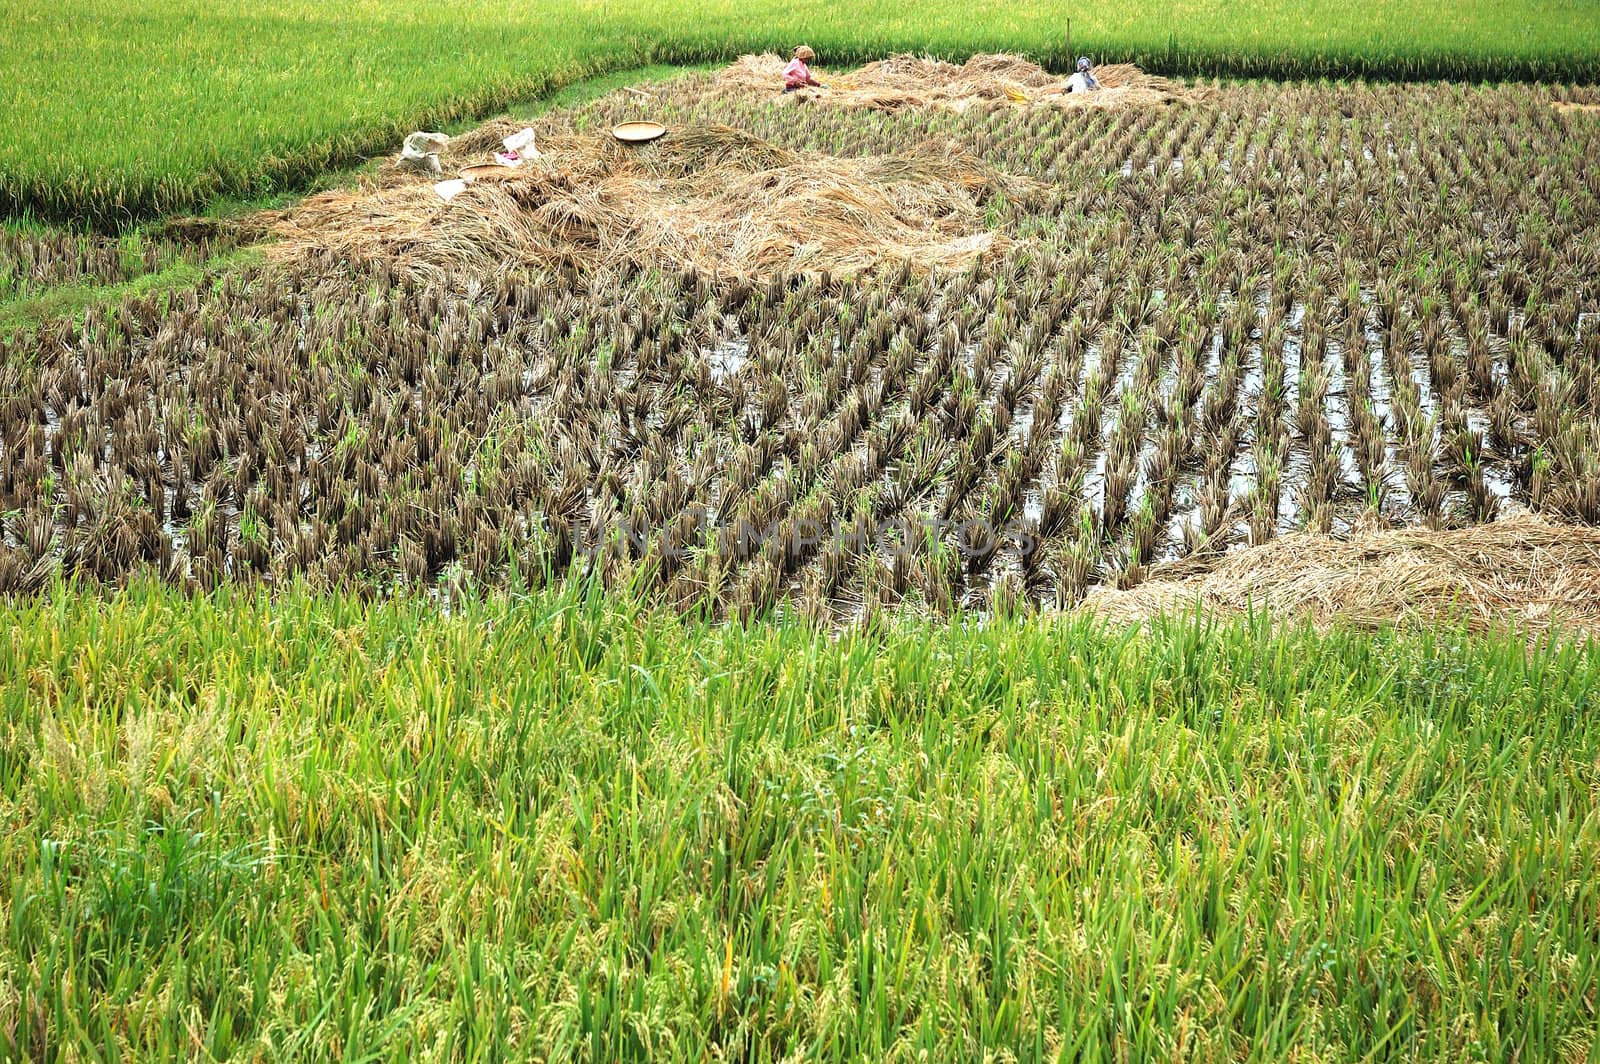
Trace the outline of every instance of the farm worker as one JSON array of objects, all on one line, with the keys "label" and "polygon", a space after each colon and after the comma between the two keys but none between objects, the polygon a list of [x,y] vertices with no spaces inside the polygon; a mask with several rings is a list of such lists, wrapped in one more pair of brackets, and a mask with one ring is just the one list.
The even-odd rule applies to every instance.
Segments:
[{"label": "farm worker", "polygon": [[1069,93],[1084,92],[1099,89],[1101,86],[1091,73],[1092,62],[1086,57],[1080,57],[1077,62],[1077,71],[1068,79],[1065,90]]},{"label": "farm worker", "polygon": [[806,87],[826,87],[812,76],[807,63],[815,58],[815,53],[809,46],[801,45],[794,48],[793,57],[784,70],[784,93],[790,93]]}]

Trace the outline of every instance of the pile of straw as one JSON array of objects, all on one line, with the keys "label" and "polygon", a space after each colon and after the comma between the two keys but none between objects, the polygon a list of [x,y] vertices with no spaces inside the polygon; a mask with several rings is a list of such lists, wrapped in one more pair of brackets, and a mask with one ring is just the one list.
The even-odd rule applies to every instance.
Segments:
[{"label": "pile of straw", "polygon": [[1460,622],[1478,630],[1513,624],[1531,634],[1557,627],[1600,635],[1600,529],[1551,523],[1535,515],[1521,515],[1466,529],[1436,532],[1419,529],[1369,531],[1345,540],[1314,533],[1289,534],[1263,546],[1157,569],[1147,581],[1129,590],[1095,589],[1083,607],[1110,620],[1130,622],[1199,605],[1223,613],[1263,612],[1308,618],[1319,625],[1336,621],[1376,627],[1411,622]]},{"label": "pile of straw", "polygon": [[1102,88],[1094,92],[1071,94],[1064,92],[1065,80],[1016,55],[981,54],[960,65],[925,57],[897,55],[850,72],[821,76],[829,88],[782,93],[784,60],[770,53],[742,57],[717,76],[716,91],[737,95],[763,94],[791,104],[816,104],[846,108],[894,111],[909,108],[933,107],[961,112],[979,103],[1110,109],[1165,105],[1190,98],[1189,90],[1174,82],[1148,75],[1132,64],[1108,64],[1094,69]]},{"label": "pile of straw", "polygon": [[[568,134],[541,141],[543,156],[491,183],[475,183],[446,204],[425,180],[385,173],[375,185],[312,196],[278,222],[274,254],[287,258],[329,252],[357,261],[391,260],[417,275],[486,274],[521,266],[606,267],[622,263],[690,268],[717,275],[756,277],[780,272],[855,274],[907,259],[917,268],[958,267],[1003,248],[1006,239],[984,229],[984,208],[994,195],[1025,201],[1038,186],[1006,175],[946,144],[930,144],[903,156],[844,158],[796,154],[731,128],[707,127],[675,130],[651,145],[628,147],[606,138]],[[499,125],[453,143],[451,151],[470,155],[477,140],[491,143]]]}]

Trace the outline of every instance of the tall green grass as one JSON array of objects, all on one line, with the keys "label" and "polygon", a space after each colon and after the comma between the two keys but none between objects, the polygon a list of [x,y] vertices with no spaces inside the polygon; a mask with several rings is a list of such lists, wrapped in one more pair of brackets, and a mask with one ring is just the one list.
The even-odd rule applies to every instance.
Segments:
[{"label": "tall green grass", "polygon": [[406,131],[485,111],[599,72],[654,62],[701,62],[808,40],[827,64],[909,49],[956,57],[993,48],[1027,51],[1059,66],[1066,60],[1064,18],[1073,18],[1074,50],[1130,59],[1168,73],[1302,77],[1332,75],[1600,80],[1600,23],[1591,0],[1470,0],[1448,4],[1409,0],[1373,5],[1344,0],[1274,0],[1062,5],[1029,0],[980,8],[925,0],[865,0],[855,3],[620,0],[357,0],[333,5],[305,0],[85,0],[66,6],[34,0],[0,0],[0,66],[7,72],[8,105],[0,110],[0,211],[115,225],[151,214],[198,207],[218,197],[262,195],[301,184],[325,169],[395,145]]},{"label": "tall green grass", "polygon": [[707,628],[572,591],[459,605],[230,592],[198,601],[146,586],[108,598],[64,594],[0,611],[0,1039],[0,1056],[36,1059],[822,1059],[1286,1059],[1594,1059],[1600,924],[1600,651],[1434,632],[1395,637],[1177,620],[1143,633],[1097,629],[1080,620],[905,627],[831,637],[779,625]]}]

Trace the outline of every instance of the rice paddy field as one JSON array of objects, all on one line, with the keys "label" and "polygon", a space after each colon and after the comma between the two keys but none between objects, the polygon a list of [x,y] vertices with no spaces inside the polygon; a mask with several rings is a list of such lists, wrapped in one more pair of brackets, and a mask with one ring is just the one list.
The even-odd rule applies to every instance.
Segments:
[{"label": "rice paddy field", "polygon": [[331,166],[392,148],[410,130],[468,117],[591,75],[656,62],[725,62],[746,51],[784,50],[805,39],[831,64],[914,50],[957,59],[981,51],[1027,51],[1059,70],[1068,62],[1064,18],[1072,17],[1075,48],[1105,60],[1136,61],[1159,73],[1290,77],[1345,76],[1600,81],[1600,23],[1589,0],[1394,0],[1359,5],[1346,0],[1192,0],[1177,4],[1093,2],[1069,7],[1025,0],[975,11],[958,4],[888,0],[834,4],[805,0],[753,4],[714,0],[685,3],[444,0],[355,0],[334,5],[306,0],[78,0],[67,9],[37,0],[0,1],[0,69],[6,70],[7,106],[0,109],[0,211],[115,228],[137,219],[201,207],[220,196],[258,196],[302,186]]},{"label": "rice paddy field", "polygon": [[853,629],[835,638],[795,626],[691,624],[575,588],[459,604],[229,591],[204,599],[148,585],[109,597],[71,596],[9,604],[0,615],[0,792],[9,829],[0,838],[0,1049],[13,1059],[740,1059],[1592,1060],[1596,1050],[1600,827],[1600,660],[1591,649],[1429,629],[1402,637],[1184,619],[1118,632],[1071,620]]},{"label": "rice paddy field", "polygon": [[[771,201],[815,231],[775,245],[743,242],[732,220],[703,227],[725,244],[661,244],[633,214],[619,222],[585,182],[564,199],[539,175],[481,190],[447,212],[417,178],[433,228],[364,245],[287,220],[293,251],[196,289],[124,301],[22,338],[3,351],[0,587],[35,590],[60,574],[116,583],[144,570],[184,588],[252,578],[365,588],[530,585],[576,573],[718,618],[787,610],[834,622],[905,606],[939,612],[1075,605],[1092,585],[1135,586],[1152,565],[1304,529],[1341,532],[1362,524],[1458,527],[1525,510],[1590,525],[1600,520],[1595,392],[1600,353],[1600,206],[1591,174],[1600,125],[1556,88],[1210,86],[1196,103],[1092,112],[996,105],[962,111],[857,112],[728,97],[709,74],[664,88],[654,111],[683,132],[631,158],[627,179],[685,212],[681,183],[743,191],[737,210]],[[931,272],[913,259],[831,276],[873,210],[967,264]],[[948,198],[872,206],[876,185],[817,193],[846,161],[925,190],[929,151],[966,167]],[[545,120],[549,166],[562,173],[560,138],[634,114],[636,98],[621,92]],[[730,278],[715,271],[742,254],[768,274]],[[373,216],[391,194],[380,188],[348,210]],[[492,229],[506,203],[522,228]]]},{"label": "rice paddy field", "polygon": [[[203,23],[98,0],[50,78],[93,56],[115,73],[170,31],[177,66],[152,64],[125,117],[159,116],[99,156],[45,146],[58,111],[0,117],[0,184],[18,205],[115,231],[12,218],[0,232],[0,936],[0,1060],[1600,1060],[1600,185],[1600,104],[1581,4],[1460,5],[1453,21],[1403,2],[1341,22],[1342,5],[1184,10],[1181,44],[1148,11],[1084,12],[1085,31],[1171,75],[1225,54],[1234,74],[1503,72],[1522,83],[1171,79],[1108,63],[1101,95],[1061,97],[1057,77],[1013,55],[956,65],[904,56],[829,75],[834,91],[778,96],[763,56],[453,130],[440,176],[455,174],[531,122],[544,155],[441,196],[385,159],[329,176],[421,118],[466,115],[623,59],[716,57],[747,42],[714,4],[642,41],[669,13],[584,8],[588,36],[546,31],[537,5],[490,21],[481,5],[208,8]],[[1054,31],[1025,3],[971,28],[963,11],[836,12],[810,26],[812,44],[867,58],[911,37],[955,54]],[[295,187],[312,174],[327,191],[180,219],[147,214]],[[670,127],[661,141],[624,149],[605,130],[645,116]],[[63,21],[12,3],[19,39],[49,42]],[[135,83],[112,75],[75,98],[97,108]],[[23,64],[22,100],[49,79]]]}]

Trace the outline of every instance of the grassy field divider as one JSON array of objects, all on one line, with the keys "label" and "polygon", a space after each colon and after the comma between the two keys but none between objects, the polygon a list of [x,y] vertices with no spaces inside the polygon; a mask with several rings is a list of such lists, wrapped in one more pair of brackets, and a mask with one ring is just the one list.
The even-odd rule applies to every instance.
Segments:
[{"label": "grassy field divider", "polygon": [[261,251],[253,247],[231,249],[200,262],[181,261],[124,282],[112,284],[79,283],[55,286],[42,293],[0,301],[0,338],[12,341],[50,321],[81,316],[91,306],[120,302],[124,299],[187,288],[201,283],[207,276],[262,261]]}]

